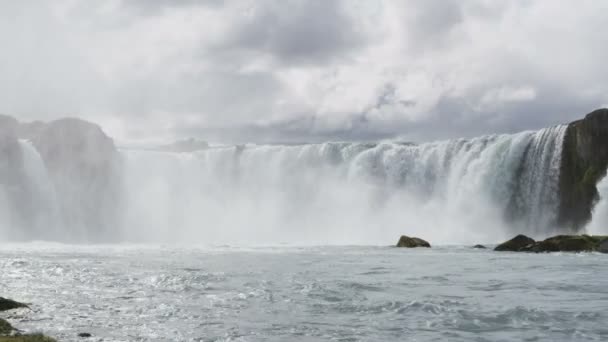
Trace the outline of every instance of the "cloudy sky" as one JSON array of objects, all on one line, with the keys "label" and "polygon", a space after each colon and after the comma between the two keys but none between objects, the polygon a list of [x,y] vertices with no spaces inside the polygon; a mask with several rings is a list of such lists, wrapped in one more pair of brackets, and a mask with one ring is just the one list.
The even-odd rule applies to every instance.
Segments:
[{"label": "cloudy sky", "polygon": [[0,1],[0,113],[12,115],[23,121],[77,116],[97,122],[119,141],[152,141],[168,138],[194,136],[216,141],[286,141],[365,140],[395,137],[416,141],[532,129],[573,120],[594,109],[608,104],[608,1],[580,0],[576,1],[412,0],[233,0],[33,1]]}]

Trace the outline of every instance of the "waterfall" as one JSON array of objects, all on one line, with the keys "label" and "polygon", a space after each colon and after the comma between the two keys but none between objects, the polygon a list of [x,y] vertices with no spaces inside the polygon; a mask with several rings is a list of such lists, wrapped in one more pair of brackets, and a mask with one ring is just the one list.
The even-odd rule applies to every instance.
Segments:
[{"label": "waterfall", "polygon": [[594,208],[592,214],[592,219],[589,223],[586,228],[586,233],[593,235],[608,235],[608,177],[604,177],[597,185],[597,189],[599,193],[600,199]]},{"label": "waterfall", "polygon": [[[395,142],[365,143],[330,142],[319,144],[287,145],[253,145],[213,147],[194,152],[181,153],[120,149],[121,159],[115,168],[120,174],[119,191],[104,192],[101,184],[87,174],[76,180],[61,168],[51,177],[41,156],[28,141],[19,141],[23,161],[19,179],[0,185],[0,239],[44,239],[66,241],[180,242],[218,244],[390,244],[401,234],[421,236],[435,243],[463,243],[494,242],[519,232],[540,237],[553,230],[558,206],[558,189],[562,147],[566,125],[536,131],[416,144]],[[105,212],[117,213],[118,219],[106,218]],[[76,196],[97,197],[104,200],[94,201]],[[89,203],[102,203],[103,207],[93,208]],[[96,227],[82,226],[87,222],[96,223]],[[120,210],[106,208],[113,203]]]},{"label": "waterfall", "polygon": [[558,205],[557,195],[562,144],[566,126],[559,126],[539,131],[428,143],[417,145],[392,142],[376,143],[328,143],[289,146],[255,145],[212,148],[192,153],[177,153],[123,150],[126,172],[125,184],[127,208],[123,238],[129,241],[192,241],[218,243],[361,243],[380,244],[393,241],[399,234],[419,235],[438,243],[492,242],[519,232],[537,236],[552,229]]}]

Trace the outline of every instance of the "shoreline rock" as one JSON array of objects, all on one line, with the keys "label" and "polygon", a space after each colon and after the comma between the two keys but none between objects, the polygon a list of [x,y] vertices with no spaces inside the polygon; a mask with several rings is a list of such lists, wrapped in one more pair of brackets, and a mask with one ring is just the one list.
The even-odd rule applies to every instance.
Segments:
[{"label": "shoreline rock", "polygon": [[[12,326],[7,320],[0,318],[0,342],[58,342],[52,338],[39,333],[29,334],[23,334],[17,329]],[[22,308],[29,308],[29,306],[27,305],[13,300],[0,297],[0,311],[7,311]]]},{"label": "shoreline rock", "polygon": [[0,297],[0,311],[6,311],[21,308],[29,308],[29,306],[23,303],[18,302],[11,299],[3,298],[5,297]]},{"label": "shoreline rock", "polygon": [[430,248],[431,246],[428,242],[422,239],[415,237],[409,237],[404,235],[402,236],[401,236],[396,246],[396,247],[405,248],[415,248],[419,247]]},{"label": "shoreline rock", "polygon": [[498,251],[525,252],[543,253],[552,252],[595,252],[608,253],[608,236],[572,235],[559,235],[551,237],[541,241],[536,241],[529,237],[521,234],[499,245],[493,250]]}]

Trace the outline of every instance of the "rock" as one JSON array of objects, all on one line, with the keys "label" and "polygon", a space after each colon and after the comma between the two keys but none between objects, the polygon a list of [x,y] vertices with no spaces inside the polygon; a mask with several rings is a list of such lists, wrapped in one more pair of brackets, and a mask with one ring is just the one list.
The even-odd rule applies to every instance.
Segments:
[{"label": "rock", "polygon": [[12,334],[11,333],[15,330],[10,323],[5,320],[1,318],[0,319],[0,336]]},{"label": "rock", "polygon": [[488,248],[483,245],[479,244],[476,245],[474,245],[473,248],[476,249],[486,249]]},{"label": "rock", "polygon": [[0,342],[57,342],[55,339],[45,336],[41,334],[34,334],[20,335],[19,334],[12,336],[0,337]]},{"label": "rock", "polygon": [[26,304],[18,302],[13,300],[0,297],[0,311],[6,311],[15,309],[20,308],[29,308]]},{"label": "rock", "polygon": [[534,246],[535,242],[532,238],[520,234],[510,240],[498,245],[494,250],[497,251],[521,251],[528,247]]},{"label": "rock", "polygon": [[401,236],[397,244],[397,247],[413,248],[420,247],[426,247],[428,248],[432,246],[426,241],[422,239],[414,237],[409,237],[404,235],[402,236]]},{"label": "rock", "polygon": [[[122,181],[120,169],[121,157],[116,148],[112,139],[107,136],[98,125],[79,119],[68,118],[54,121],[46,124],[31,140],[45,163],[59,200],[59,215],[61,219],[61,224],[66,227],[66,231],[82,232],[82,227],[86,227],[87,231],[74,239],[86,238],[88,234],[94,235],[96,240],[110,240],[116,235],[112,228],[116,229],[119,225],[119,214],[121,206],[117,199],[121,198]],[[46,238],[55,238],[51,236]]]},{"label": "rock", "polygon": [[558,235],[539,242],[530,250],[536,252],[587,252],[595,250],[596,246],[596,242],[588,236],[582,235]]},{"label": "rock", "polygon": [[557,222],[559,227],[568,229],[573,232],[580,231],[591,218],[591,213],[594,205],[600,198],[595,184],[605,175],[608,164],[608,109],[599,109],[587,115],[582,119],[569,124],[565,133],[560,170],[559,193],[559,206]]},{"label": "rock", "polygon": [[496,247],[495,251],[537,252],[535,253],[550,252],[584,252],[599,251],[604,253],[608,253],[608,236],[573,235],[559,235],[548,238],[542,241],[536,242],[532,239],[523,235],[519,235],[514,238]]},{"label": "rock", "polygon": [[79,333],[78,336],[79,337],[83,338],[87,338],[92,337],[92,334],[84,332],[83,333]]}]

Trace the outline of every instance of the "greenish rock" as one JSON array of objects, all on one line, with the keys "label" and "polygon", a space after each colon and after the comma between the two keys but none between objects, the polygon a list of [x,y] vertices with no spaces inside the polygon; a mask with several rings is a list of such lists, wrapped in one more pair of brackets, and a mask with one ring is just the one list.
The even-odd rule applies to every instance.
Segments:
[{"label": "greenish rock", "polygon": [[598,182],[605,176],[608,165],[608,109],[597,109],[586,115],[584,119],[572,122],[567,127],[564,139],[560,169],[559,192],[559,207],[556,225],[568,231],[577,232],[583,229],[586,224],[590,221],[593,207],[599,199],[599,195],[596,186]]},{"label": "greenish rock", "polygon": [[597,243],[593,238],[583,235],[558,235],[536,243],[535,246],[529,251],[536,252],[589,252],[595,250]]},{"label": "greenish rock", "polygon": [[527,248],[530,248],[536,244],[535,240],[531,238],[521,234],[514,237],[514,238],[503,243],[498,245],[494,250],[497,251],[511,251],[515,252],[522,251]]},{"label": "greenish rock", "polygon": [[0,342],[57,342],[57,340],[41,334],[27,334],[29,335],[23,335],[7,336],[1,337],[0,335]]},{"label": "greenish rock", "polygon": [[519,235],[514,238],[502,244],[498,245],[494,250],[499,251],[532,252],[538,253],[551,252],[591,252],[596,251],[604,253],[608,253],[608,236],[574,235],[557,235],[538,242],[530,238],[523,235]]},{"label": "greenish rock", "polygon": [[0,311],[4,311],[21,308],[28,308],[27,304],[22,303],[9,299],[1,297],[0,298]]},{"label": "greenish rock", "polygon": [[428,242],[422,239],[415,237],[409,237],[404,235],[402,236],[401,236],[397,244],[397,247],[409,248],[413,248],[422,247],[430,248],[431,246]]},{"label": "greenish rock", "polygon": [[5,320],[1,318],[0,319],[0,335],[7,335],[11,334],[14,330],[14,329],[10,323]]}]

